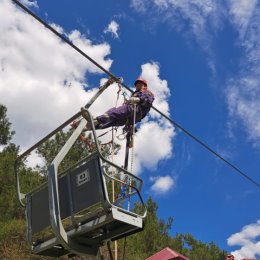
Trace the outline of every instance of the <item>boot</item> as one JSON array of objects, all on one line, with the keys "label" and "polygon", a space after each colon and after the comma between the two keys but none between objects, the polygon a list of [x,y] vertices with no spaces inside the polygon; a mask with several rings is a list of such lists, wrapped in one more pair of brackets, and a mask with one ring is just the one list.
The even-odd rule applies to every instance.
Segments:
[{"label": "boot", "polygon": [[[76,129],[78,126],[80,122],[80,120],[76,120],[78,121],[74,120],[70,125],[72,128]],[[87,131],[88,130],[87,127],[88,123],[87,122],[86,127],[84,127],[82,131]]]},{"label": "boot", "polygon": [[[91,123],[89,120],[86,125],[82,131],[85,132],[85,131],[92,130]],[[80,122],[80,120],[76,121],[76,120],[74,121],[70,124],[72,128],[76,129],[78,126]],[[92,120],[94,121],[94,125],[96,129],[97,128],[98,130],[99,123],[97,119]]]},{"label": "boot", "polygon": [[[86,129],[85,127],[83,131],[92,130],[91,122],[88,121],[86,125]],[[99,123],[97,119],[93,119],[95,129],[99,129]]]}]

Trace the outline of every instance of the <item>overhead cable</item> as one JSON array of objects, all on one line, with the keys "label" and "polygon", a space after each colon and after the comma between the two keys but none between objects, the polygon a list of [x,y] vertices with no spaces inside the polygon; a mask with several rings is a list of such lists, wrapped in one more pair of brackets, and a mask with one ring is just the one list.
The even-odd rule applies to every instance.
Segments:
[{"label": "overhead cable", "polygon": [[[56,35],[83,56],[95,65],[101,70],[109,76],[117,81],[119,79],[118,78],[98,63],[84,52],[76,46],[67,38],[60,33],[51,26],[36,15],[26,7],[18,1],[16,0],[12,0],[12,1],[42,24],[53,33]],[[218,153],[211,148],[204,142],[199,139],[192,134],[181,126],[181,125],[177,123],[169,117],[156,108],[157,107],[152,106],[152,110],[153,109],[163,117],[173,124],[174,126],[178,128],[205,148],[206,149],[213,154],[223,161],[232,168],[238,173],[259,188],[260,188],[260,184],[253,179],[242,171],[237,167],[224,158]],[[132,93],[134,91],[131,89],[123,83],[120,84]]]}]

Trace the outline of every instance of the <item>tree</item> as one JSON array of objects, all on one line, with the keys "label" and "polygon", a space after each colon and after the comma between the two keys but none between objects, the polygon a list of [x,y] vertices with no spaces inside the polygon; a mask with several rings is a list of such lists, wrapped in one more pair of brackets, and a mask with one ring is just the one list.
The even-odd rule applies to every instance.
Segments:
[{"label": "tree", "polygon": [[190,234],[184,234],[182,236],[184,243],[188,249],[187,253],[185,254],[191,259],[202,260],[206,260],[210,259],[213,260],[224,259],[227,252],[220,250],[218,246],[212,241],[208,244],[196,239]]},{"label": "tree", "polygon": [[0,104],[0,145],[6,145],[11,139],[15,132],[10,130],[11,126],[11,122],[10,124],[8,117],[7,119],[7,109],[4,105]]},{"label": "tree", "polygon": [[[123,255],[125,253],[125,259],[131,259],[142,260],[146,258],[159,250],[169,244],[171,238],[168,232],[172,225],[173,219],[172,217],[169,217],[166,222],[163,220],[158,218],[157,214],[158,206],[151,197],[146,201],[147,212],[148,210],[147,217],[146,216],[144,230],[127,238],[127,243],[126,252],[123,253],[124,243],[124,239],[121,239],[119,244],[120,246],[120,254]],[[135,206],[138,207],[138,205]]]},{"label": "tree", "polygon": [[29,252],[25,238],[25,231],[24,212],[18,203],[15,185],[15,179],[13,167],[14,161],[17,156],[19,148],[14,144],[10,142],[14,133],[11,129],[11,124],[6,115],[7,111],[6,106],[0,105],[0,144],[5,146],[0,153],[0,221],[0,259],[27,259]]},{"label": "tree", "polygon": [[[42,157],[45,162],[45,166],[41,168],[41,173],[46,174],[48,166],[59,152],[71,135],[75,129],[71,129],[67,132],[61,131],[59,132],[52,138],[43,143],[37,150],[38,155]],[[59,173],[67,169],[73,165],[87,156],[91,154],[97,149],[91,133],[89,133],[84,142],[79,138],[76,141],[62,162],[59,168]],[[105,157],[108,157],[111,153],[111,144],[102,145],[102,152]],[[115,143],[114,146],[114,155],[118,152],[121,146]]]},{"label": "tree", "polygon": [[18,149],[14,144],[11,144],[6,147],[0,153],[0,184],[1,182],[0,191],[0,220],[6,220],[14,218],[21,218],[22,214],[23,214],[17,200],[17,196],[15,186],[15,178],[13,168],[13,164],[15,159],[17,155]]},{"label": "tree", "polygon": [[[125,259],[132,260],[141,260],[145,259],[166,247],[169,247],[178,252],[192,259],[199,260],[213,260],[224,259],[227,252],[220,249],[213,241],[208,244],[201,241],[197,240],[190,234],[186,234],[178,233],[174,236],[170,236],[169,232],[172,226],[173,218],[169,217],[166,221],[158,218],[157,214],[158,206],[150,197],[146,203],[147,208],[148,212],[147,217],[145,221],[145,226],[144,231],[140,232],[127,238],[127,245],[125,255]],[[121,240],[119,246],[120,244],[120,251],[121,259],[124,252],[124,240]]]},{"label": "tree", "polygon": [[[15,132],[11,130],[11,124],[6,115],[7,111],[6,107],[0,105],[0,144],[5,145],[3,149],[0,153],[0,221],[0,259],[20,259],[27,260],[31,259],[28,244],[26,240],[25,233],[26,227],[24,210],[18,203],[16,187],[16,182],[14,172],[14,162],[17,157],[19,151],[19,147],[12,143],[11,140]],[[42,178],[39,173],[29,168],[21,161],[20,168],[20,176],[21,186],[24,190],[28,191],[40,183]]]},{"label": "tree", "polygon": [[[11,130],[11,124],[7,116],[7,108],[0,104],[0,144],[5,146],[0,153],[0,184],[1,182],[0,191],[0,219],[5,220],[14,217],[19,217],[21,213],[20,209],[17,202],[16,195],[15,184],[14,186],[15,180],[13,170],[13,163],[18,153],[18,148],[14,144],[10,143],[11,139],[15,132]],[[8,207],[5,206],[8,205]]]}]

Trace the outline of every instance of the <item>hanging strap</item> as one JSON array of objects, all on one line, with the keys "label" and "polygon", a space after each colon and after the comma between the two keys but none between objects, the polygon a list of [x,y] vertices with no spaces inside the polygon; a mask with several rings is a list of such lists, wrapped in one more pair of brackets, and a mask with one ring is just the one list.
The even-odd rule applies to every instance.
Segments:
[{"label": "hanging strap", "polygon": [[133,168],[134,152],[134,139],[135,131],[136,115],[136,104],[133,104],[134,108],[133,106],[133,114],[134,112],[133,119],[133,123],[131,137],[132,145],[131,149],[132,147],[131,160],[131,165],[130,172],[133,172]]},{"label": "hanging strap", "polygon": [[116,104],[115,106],[116,108],[118,103],[120,92],[122,91],[122,87],[121,82],[122,84],[123,80],[121,77],[119,81],[117,81],[118,85],[118,89],[117,94]]},{"label": "hanging strap", "polygon": [[[131,165],[130,172],[133,172],[133,168],[134,148],[134,137],[135,131],[136,113],[136,104],[133,104],[133,124],[131,128],[129,129],[130,131],[130,136],[131,140],[126,140],[132,142],[131,149],[132,147],[131,158]],[[126,245],[126,237],[124,238],[123,249],[123,260],[125,259]],[[129,189],[128,194],[131,194],[131,189],[132,179],[130,176],[129,183]],[[130,195],[128,198],[128,210],[130,210]],[[128,144],[127,151],[130,148]],[[129,159],[128,158],[124,158],[127,159]],[[128,157],[128,155],[126,156]]]},{"label": "hanging strap", "polygon": [[111,247],[110,242],[109,240],[107,243],[108,253],[109,251],[110,260],[113,260],[113,256]]}]

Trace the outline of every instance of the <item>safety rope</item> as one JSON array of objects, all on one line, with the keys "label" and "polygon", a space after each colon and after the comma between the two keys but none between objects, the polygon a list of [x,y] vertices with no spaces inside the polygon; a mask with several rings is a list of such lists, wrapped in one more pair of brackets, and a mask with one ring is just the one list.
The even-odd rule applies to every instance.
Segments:
[{"label": "safety rope", "polygon": [[128,95],[123,85],[121,85],[123,90],[122,91],[122,95],[124,99],[124,104],[127,103],[127,98],[126,98]]},{"label": "safety rope", "polygon": [[[136,114],[136,105],[134,102],[133,107],[133,125],[131,131],[132,131],[131,133],[132,137],[131,142],[132,142],[131,161],[130,172],[133,173],[133,169],[134,155],[134,138],[135,132]],[[122,260],[126,259],[125,258],[126,246],[126,237],[124,237],[123,252],[123,256]],[[131,193],[132,177],[130,177],[129,182],[129,196]],[[128,211],[130,211],[130,195],[128,198]]]},{"label": "safety rope", "polygon": [[121,82],[123,82],[123,80],[124,79],[120,78],[117,83],[118,83],[118,87],[117,96],[116,103],[115,107],[117,107],[118,102],[119,98],[119,95],[122,90],[122,87]]},{"label": "safety rope", "polygon": [[[116,128],[116,132],[117,130],[118,129],[113,126],[112,127],[112,140],[109,142],[108,143],[112,142],[112,163],[114,163],[114,131]],[[117,82],[118,84],[118,88],[116,101],[115,106],[116,108],[118,103],[119,97],[119,95],[122,89],[122,87],[120,83],[120,82],[124,81],[121,79]],[[114,180],[112,178],[112,192],[113,204],[115,200]],[[114,167],[112,167],[112,177],[115,177],[113,176],[114,174]]]},{"label": "safety rope", "polygon": [[133,120],[132,135],[132,146],[131,161],[131,165],[130,170],[133,174],[133,169],[134,153],[134,141],[135,131],[136,115],[136,110],[137,106],[134,102],[133,107]]},{"label": "safety rope", "polygon": [[[114,163],[114,127],[112,127],[112,163]],[[112,178],[112,202],[114,203],[115,201],[115,183],[114,179],[113,180]],[[114,247],[115,259],[116,260],[118,259],[117,255],[118,247],[117,240],[115,240],[114,243],[115,249]],[[112,165],[112,177],[113,179],[115,174],[115,172],[114,168]]]},{"label": "safety rope", "polygon": [[[133,173],[133,169],[134,153],[134,137],[135,131],[136,115],[136,103],[134,103],[133,106],[133,122],[131,130],[130,128],[131,134],[131,159],[130,172]],[[129,194],[131,194],[132,190],[131,188],[132,182],[132,177],[130,177],[129,180]],[[130,196],[128,198],[128,211],[130,211]]]},{"label": "safety rope", "polygon": [[110,260],[113,260],[113,256],[111,247],[110,242],[111,241],[107,241],[107,246],[110,258]]},{"label": "safety rope", "polygon": [[124,239],[123,255],[122,260],[126,259],[125,258],[126,246],[126,236]]},{"label": "safety rope", "polygon": [[[116,127],[112,126],[112,141],[111,139],[112,145],[112,163],[114,163],[114,152],[115,154],[114,145],[114,134],[115,128]],[[115,107],[117,107],[119,98],[119,95],[122,89],[120,82],[124,81],[122,79],[116,83],[118,83],[118,88],[116,102]],[[115,201],[115,183],[114,179],[112,179],[112,198],[113,204]],[[116,239],[114,243],[115,249],[114,247],[115,256],[115,260],[119,259],[118,258],[118,246],[117,241]],[[112,177],[114,177],[115,173],[114,171],[114,167],[112,167]]]}]

